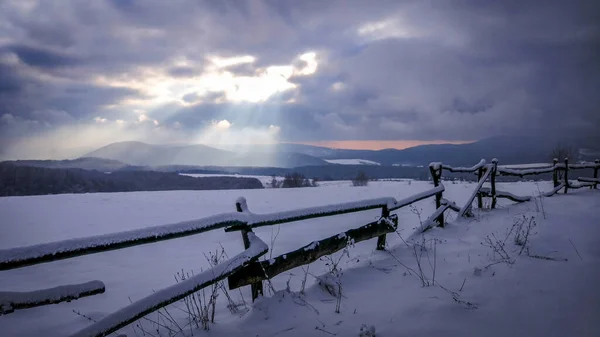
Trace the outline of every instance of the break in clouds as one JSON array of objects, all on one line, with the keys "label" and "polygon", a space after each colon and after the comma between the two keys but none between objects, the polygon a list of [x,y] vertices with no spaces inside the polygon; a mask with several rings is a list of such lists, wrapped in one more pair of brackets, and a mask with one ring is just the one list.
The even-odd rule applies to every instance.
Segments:
[{"label": "break in clouds", "polygon": [[115,1],[41,1],[18,0],[0,2],[0,158],[61,158],[79,155],[91,149],[114,141],[137,140],[158,143],[200,143],[227,145],[248,142],[311,142],[345,140],[474,140],[501,134],[598,137],[600,126],[600,95],[596,92],[600,86],[600,30],[599,5],[593,1],[375,1]]}]

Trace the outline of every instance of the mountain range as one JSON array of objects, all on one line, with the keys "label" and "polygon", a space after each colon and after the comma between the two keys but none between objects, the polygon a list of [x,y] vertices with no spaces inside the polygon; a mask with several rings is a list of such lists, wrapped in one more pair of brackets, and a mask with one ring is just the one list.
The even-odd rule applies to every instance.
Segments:
[{"label": "mountain range", "polygon": [[[455,145],[451,144],[425,145],[405,149],[363,150],[338,149],[291,143],[282,143],[271,145],[254,145],[250,151],[240,152],[225,150],[210,146],[197,144],[181,145],[155,145],[135,141],[111,143],[74,160],[18,160],[10,163],[21,166],[56,168],[75,168],[108,172],[139,170],[182,171],[240,172],[255,168],[262,172],[264,168],[281,169],[305,168],[307,172],[317,169],[328,174],[351,170],[354,165],[375,172],[388,172],[393,167],[414,168],[425,167],[431,162],[436,161],[455,166],[470,166],[482,159],[498,158],[501,164],[551,163],[553,150],[559,142],[525,137],[498,136],[466,144]],[[578,151],[578,160],[593,160],[599,157],[600,151],[589,143],[568,143]]]},{"label": "mountain range", "polygon": [[[109,159],[136,166],[156,167],[180,165],[184,166],[249,167],[270,167],[289,168],[311,166],[340,165],[334,162],[351,163],[363,163],[387,166],[423,166],[433,161],[438,161],[453,165],[471,165],[483,158],[489,160],[497,157],[502,164],[519,164],[545,162],[551,162],[551,154],[556,143],[523,137],[498,136],[471,143],[457,145],[453,144],[423,145],[400,150],[395,149],[373,150],[358,150],[338,149],[291,143],[281,143],[273,145],[254,145],[251,151],[242,152],[228,151],[205,145],[155,145],[139,142],[123,142],[113,143],[86,154],[85,157],[91,157]],[[580,156],[585,158],[587,154],[597,154],[592,151],[580,151]],[[581,159],[595,159],[590,157]]]}]

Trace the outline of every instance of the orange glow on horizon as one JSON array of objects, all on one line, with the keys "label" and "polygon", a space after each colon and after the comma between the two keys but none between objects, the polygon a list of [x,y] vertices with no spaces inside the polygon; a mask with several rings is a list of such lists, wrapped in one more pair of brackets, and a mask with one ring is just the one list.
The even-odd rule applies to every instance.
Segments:
[{"label": "orange glow on horizon", "polygon": [[339,141],[326,141],[304,142],[297,142],[301,144],[317,146],[339,149],[371,150],[394,149],[400,150],[421,145],[442,144],[462,144],[471,143],[475,141],[457,141],[435,140],[428,141],[412,140],[393,140],[389,141],[371,140],[343,140]]}]

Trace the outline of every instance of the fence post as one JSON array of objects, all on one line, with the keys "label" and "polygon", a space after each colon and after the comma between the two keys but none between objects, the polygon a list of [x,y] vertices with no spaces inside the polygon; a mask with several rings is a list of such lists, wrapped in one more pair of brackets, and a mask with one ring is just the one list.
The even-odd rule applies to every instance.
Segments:
[{"label": "fence post", "polygon": [[[259,295],[263,296],[263,285],[261,281],[251,284],[252,301],[254,301]],[[245,228],[241,230],[244,247],[244,249],[249,249],[250,245],[248,233],[252,231],[250,228]],[[236,208],[237,212],[244,212],[245,209],[247,209],[247,205],[245,203],[245,199],[241,198],[236,201]]]},{"label": "fence post", "polygon": [[[478,208],[481,209],[483,208],[483,201],[482,194],[479,190],[477,194]],[[484,168],[482,167],[481,166],[478,170],[478,182],[482,179],[483,175]]]},{"label": "fence post", "polygon": [[[434,165],[430,165],[429,169],[432,176],[433,181],[435,187],[438,187],[440,183],[442,172],[442,165],[440,164],[436,164]],[[436,209],[440,207],[441,207],[442,192],[438,193],[436,193],[435,197]],[[444,217],[443,213],[435,220],[437,220],[439,227],[444,227]]]},{"label": "fence post", "polygon": [[558,166],[557,168],[558,163],[558,159],[554,157],[553,162],[553,168],[554,166],[553,173],[553,185],[555,189],[559,184],[558,177]]},{"label": "fence post", "polygon": [[568,190],[569,185],[568,176],[569,167],[568,166],[568,159],[566,156],[564,160],[565,165],[564,178],[565,187],[564,188],[564,193],[566,194]]},{"label": "fence post", "polygon": [[496,175],[497,169],[498,159],[495,158],[491,160],[493,165],[491,169],[492,170],[491,175],[491,192],[492,198],[491,209],[494,209],[496,205],[497,200],[496,193]]},{"label": "fence post", "polygon": [[[596,159],[595,161],[594,176],[593,174],[594,179],[598,179],[598,172],[600,168],[600,160],[598,159]],[[594,189],[597,189],[598,184],[596,181],[593,186]]]},{"label": "fence post", "polygon": [[[376,250],[385,250],[386,240],[386,234],[382,234],[384,235],[379,236],[377,240],[377,245]],[[381,218],[386,220],[389,219],[390,213],[388,208],[387,205],[382,207],[382,211]]]}]

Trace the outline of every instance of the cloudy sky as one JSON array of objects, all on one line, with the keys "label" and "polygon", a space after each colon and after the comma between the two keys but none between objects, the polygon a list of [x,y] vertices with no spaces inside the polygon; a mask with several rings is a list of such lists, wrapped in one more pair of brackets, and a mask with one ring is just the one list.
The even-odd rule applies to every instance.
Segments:
[{"label": "cloudy sky", "polygon": [[390,147],[439,141],[470,141],[501,134],[533,135],[555,133],[594,136],[600,131],[600,7],[597,1],[467,1],[378,1],[333,0],[329,1],[137,0],[60,1],[0,0],[0,158],[56,158],[73,156],[114,141],[137,140],[155,143],[221,143],[282,141],[360,147]]}]

